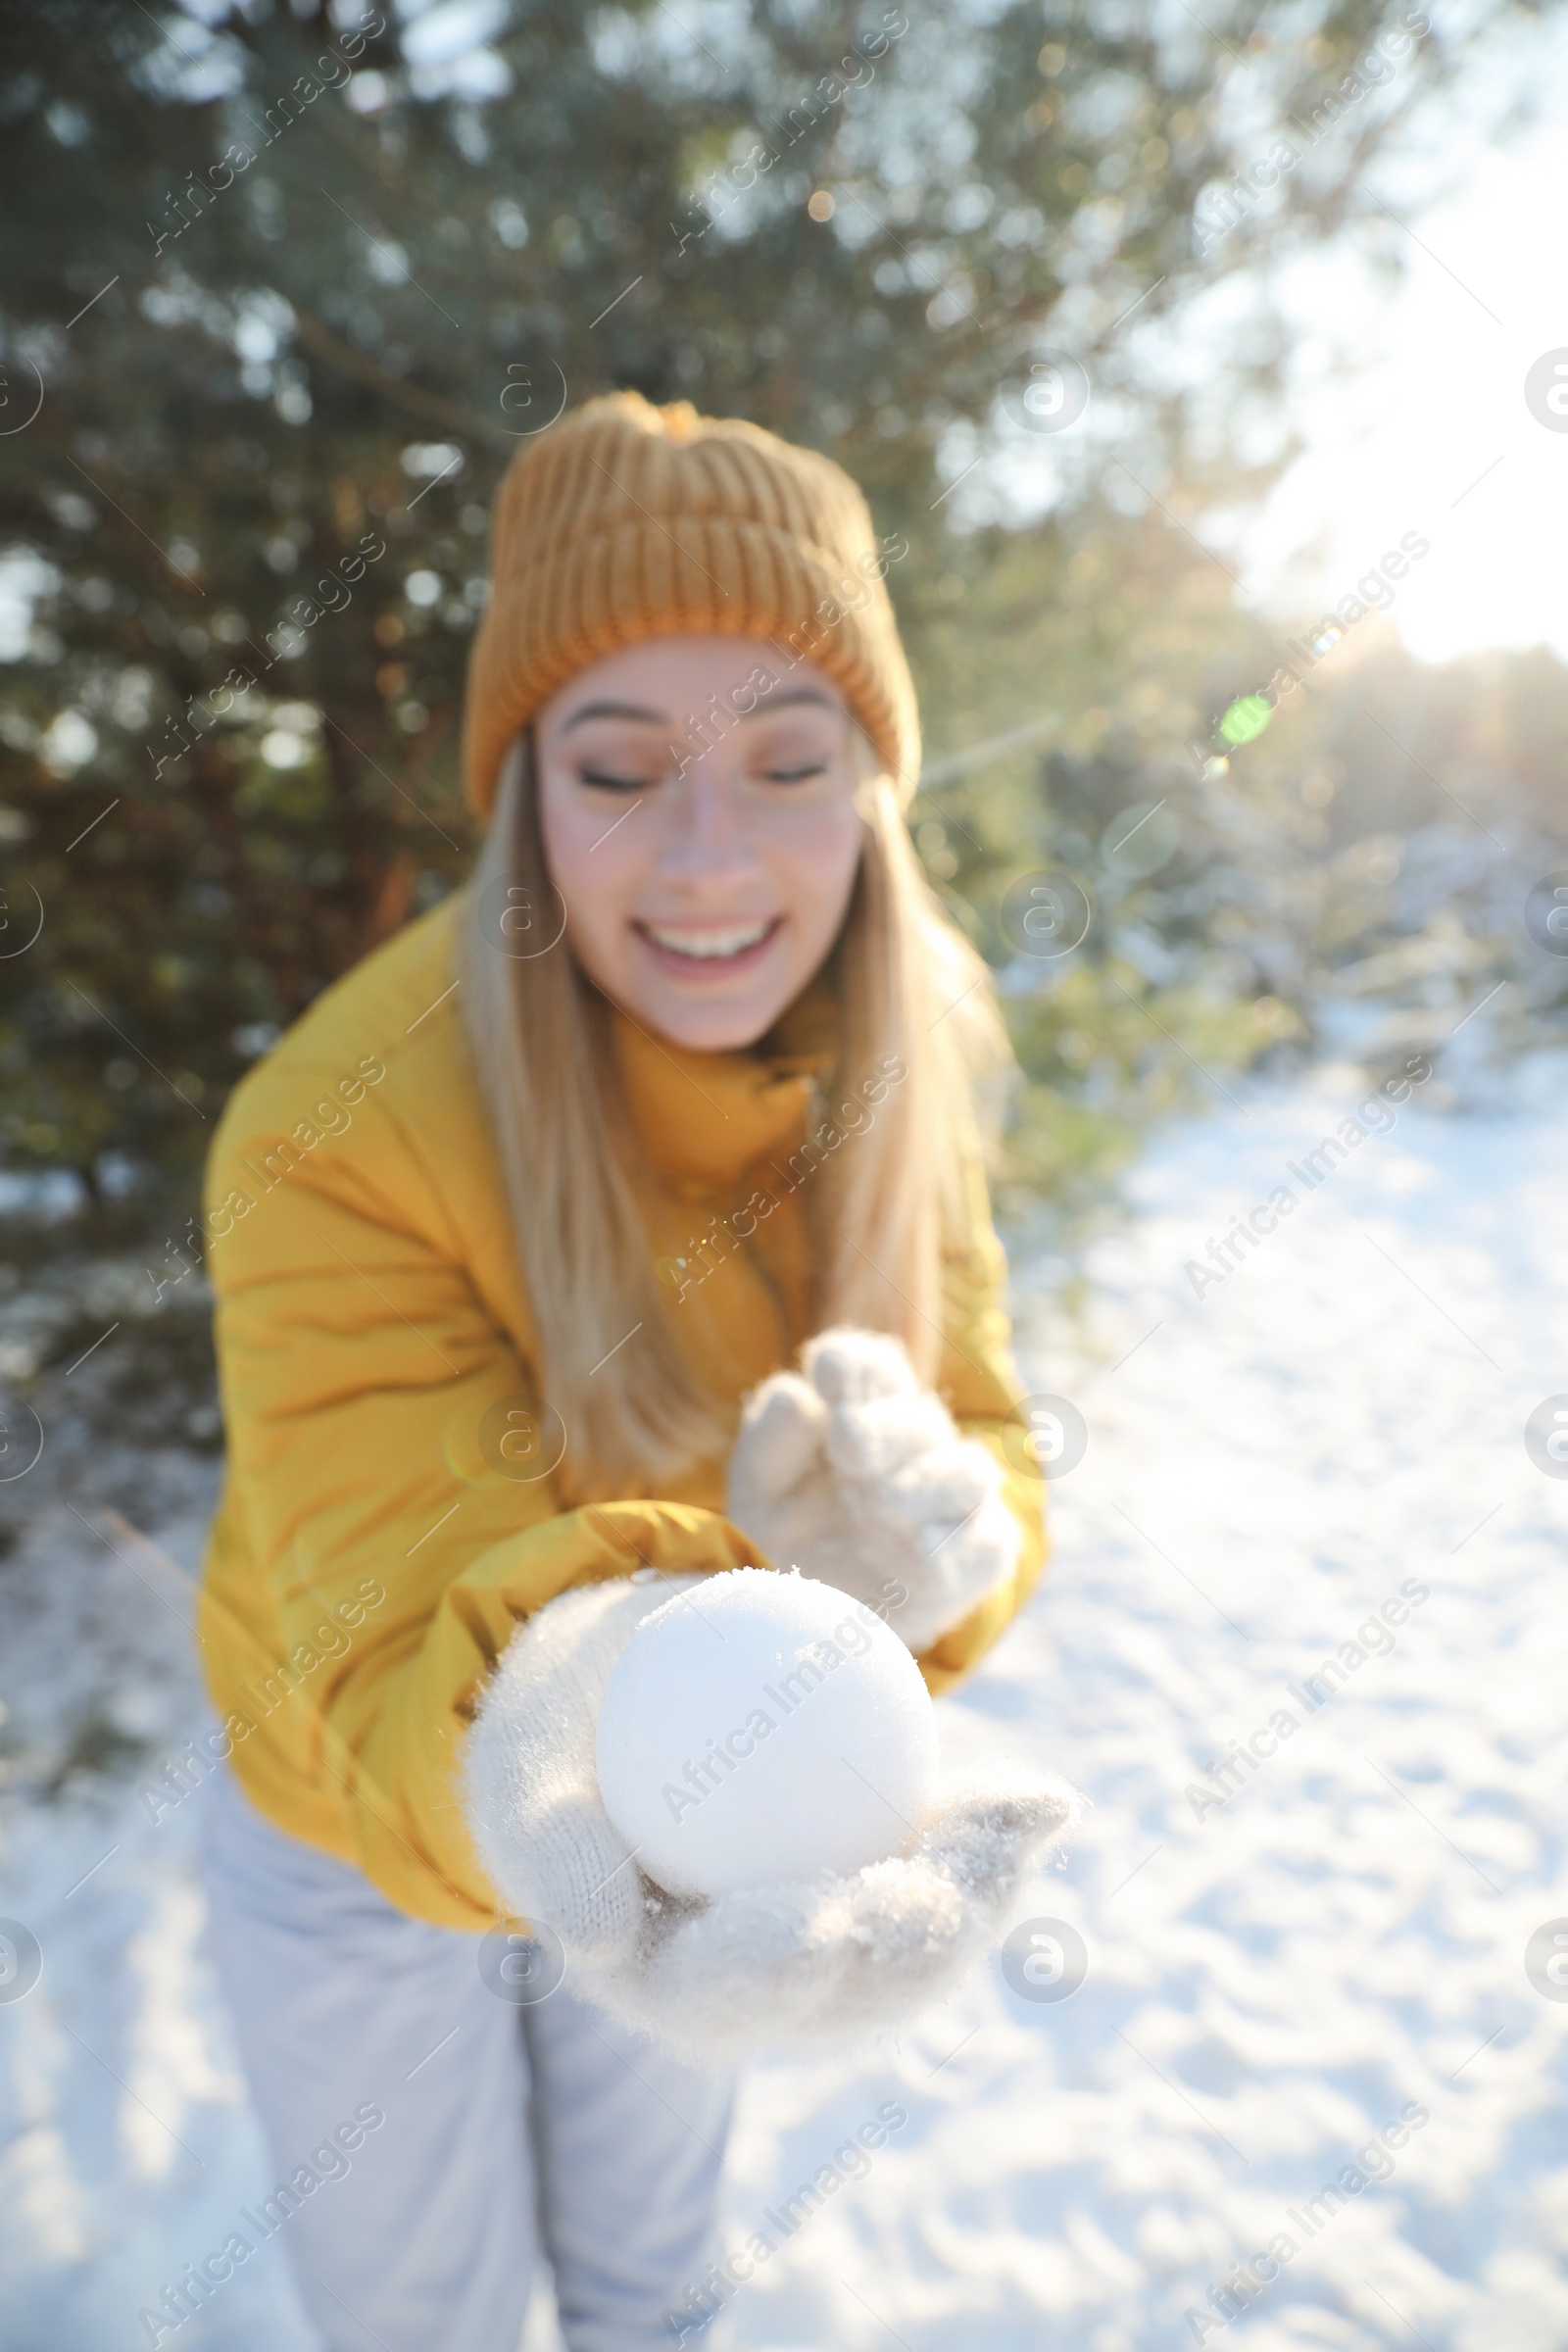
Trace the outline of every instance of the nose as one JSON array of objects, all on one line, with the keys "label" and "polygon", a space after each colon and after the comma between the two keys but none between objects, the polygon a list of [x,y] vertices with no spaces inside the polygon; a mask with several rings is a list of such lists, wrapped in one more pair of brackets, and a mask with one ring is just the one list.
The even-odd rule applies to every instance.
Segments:
[{"label": "nose", "polygon": [[757,860],[734,783],[721,758],[723,746],[715,746],[711,752],[694,760],[674,783],[668,802],[668,828],[660,865],[666,876],[687,886],[726,886],[754,870]]}]

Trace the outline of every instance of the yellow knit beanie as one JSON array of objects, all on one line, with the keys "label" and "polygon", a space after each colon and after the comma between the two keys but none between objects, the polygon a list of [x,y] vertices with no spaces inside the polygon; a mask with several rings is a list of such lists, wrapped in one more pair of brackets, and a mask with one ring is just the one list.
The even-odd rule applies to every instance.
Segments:
[{"label": "yellow knit beanie", "polygon": [[784,665],[808,658],[834,680],[907,802],[918,771],[919,744],[915,696],[882,575],[907,545],[897,537],[879,542],[861,492],[834,463],[739,418],[704,418],[686,402],[660,408],[626,391],[592,401],[523,447],[503,479],[492,521],[491,597],[474,642],[466,690],[464,754],[466,796],[482,819],[489,814],[502,759],[518,730],[571,675],[613,650],[655,637],[690,632],[768,638],[779,646]]}]

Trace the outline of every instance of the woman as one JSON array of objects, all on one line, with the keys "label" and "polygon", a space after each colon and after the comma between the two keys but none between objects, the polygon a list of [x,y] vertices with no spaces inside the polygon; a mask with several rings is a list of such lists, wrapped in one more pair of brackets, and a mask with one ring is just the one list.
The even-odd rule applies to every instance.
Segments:
[{"label": "woman", "polygon": [[206,1567],[202,1645],[233,1766],[209,1812],[213,1925],[243,2052],[280,2179],[274,2199],[309,2307],[331,2345],[514,2352],[541,2239],[571,2352],[667,2343],[706,2259],[730,2086],[678,2054],[730,2059],[777,2028],[831,2026],[943,1991],[1063,1810],[1041,1791],[995,1787],[950,1802],[906,1860],[836,1887],[837,1913],[778,1910],[761,1944],[724,1912],[662,1908],[600,1806],[590,1764],[597,1695],[632,1626],[684,1580],[748,1564],[820,1576],[885,1615],[940,1691],[997,1639],[1042,1567],[1042,1489],[1021,1439],[968,1076],[998,1038],[982,966],[924,891],[901,818],[918,764],[915,703],[882,577],[895,553],[839,468],[749,425],[617,394],[564,419],[514,464],[495,512],[492,596],[474,650],[466,716],[466,786],[490,831],[472,882],[328,990],[233,1096],[210,1162],[208,1228],[230,1467]]}]

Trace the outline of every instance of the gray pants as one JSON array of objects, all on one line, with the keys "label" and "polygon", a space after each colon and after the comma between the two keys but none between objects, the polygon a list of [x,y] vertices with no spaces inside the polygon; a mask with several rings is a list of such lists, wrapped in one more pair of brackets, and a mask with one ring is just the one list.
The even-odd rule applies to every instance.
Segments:
[{"label": "gray pants", "polygon": [[282,2235],[308,2311],[334,2352],[516,2352],[540,2245],[553,2265],[562,2330],[570,2352],[636,2352],[676,2340],[665,2312],[682,2307],[707,2264],[733,2086],[691,2072],[560,1987],[534,2005],[514,2006],[480,1978],[479,1938],[428,1925],[395,1910],[359,1872],[273,1828],[224,1773],[207,1789],[204,1851],[216,1956],[277,2179],[272,2192],[235,2224],[248,2242]]}]

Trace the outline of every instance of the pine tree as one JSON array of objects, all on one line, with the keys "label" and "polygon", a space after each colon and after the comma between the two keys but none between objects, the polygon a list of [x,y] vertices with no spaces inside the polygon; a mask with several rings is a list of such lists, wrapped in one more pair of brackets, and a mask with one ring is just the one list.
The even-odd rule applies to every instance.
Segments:
[{"label": "pine tree", "polygon": [[[1155,319],[1222,270],[1253,273],[1281,239],[1322,238],[1362,211],[1369,160],[1456,57],[1429,30],[1377,94],[1347,95],[1374,37],[1400,21],[1371,0],[1344,0],[1307,39],[1284,0],[1245,5],[1211,37],[1192,13],[1033,0],[978,11],[945,0],[908,11],[757,0],[748,12],[498,1],[489,39],[443,57],[443,9],[403,20],[357,2],[187,12],[123,0],[14,0],[0,11],[0,96],[11,216],[0,248],[0,550],[31,627],[5,676],[0,1152],[12,1167],[151,1167],[187,1186],[233,1077],[336,973],[454,882],[472,849],[455,779],[464,662],[483,590],[487,505],[503,466],[561,405],[620,384],[752,417],[840,457],[916,552],[898,586],[919,661],[951,512],[942,499],[969,442],[1030,428],[1029,390],[1044,345],[1063,346],[1123,411],[1142,480],[1234,494],[1241,471],[1198,456],[1188,400],[1142,376],[1121,314]],[[1241,406],[1270,381],[1277,356],[1259,290],[1252,340],[1228,384]],[[1049,533],[1042,581],[1066,598]],[[1279,137],[1295,140],[1299,166],[1268,165]]]}]

